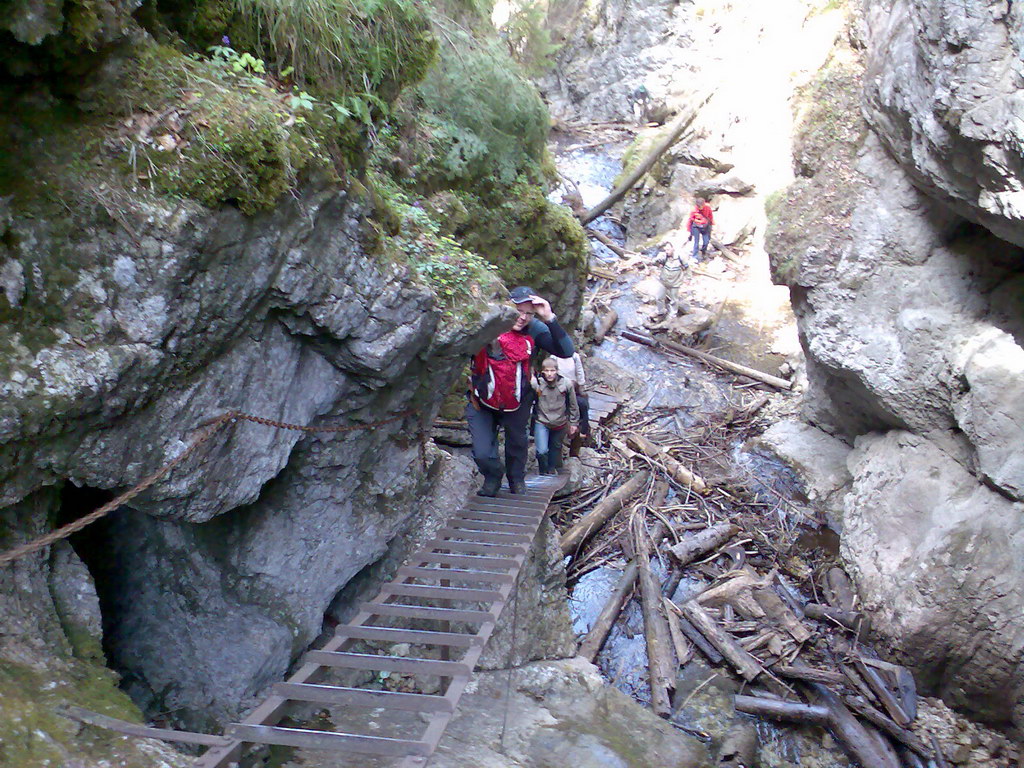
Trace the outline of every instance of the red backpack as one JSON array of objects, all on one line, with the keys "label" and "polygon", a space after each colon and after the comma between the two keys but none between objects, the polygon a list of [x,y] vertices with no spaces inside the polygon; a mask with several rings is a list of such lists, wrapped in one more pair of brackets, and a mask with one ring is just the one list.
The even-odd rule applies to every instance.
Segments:
[{"label": "red backpack", "polygon": [[483,348],[474,356],[472,368],[472,382],[475,395],[483,404],[492,409],[502,411],[516,411],[521,404],[524,392],[529,386],[529,363],[534,347],[534,341],[527,333],[509,331],[502,334],[491,344]]}]

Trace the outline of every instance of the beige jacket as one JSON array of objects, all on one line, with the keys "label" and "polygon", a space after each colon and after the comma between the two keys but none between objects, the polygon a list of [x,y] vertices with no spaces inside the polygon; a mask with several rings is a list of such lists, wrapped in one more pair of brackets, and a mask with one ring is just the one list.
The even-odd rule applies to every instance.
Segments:
[{"label": "beige jacket", "polygon": [[567,424],[578,425],[579,421],[579,409],[573,382],[560,376],[553,383],[549,383],[539,375],[535,375],[531,383],[537,395],[536,408],[537,420],[545,426],[559,428]]}]

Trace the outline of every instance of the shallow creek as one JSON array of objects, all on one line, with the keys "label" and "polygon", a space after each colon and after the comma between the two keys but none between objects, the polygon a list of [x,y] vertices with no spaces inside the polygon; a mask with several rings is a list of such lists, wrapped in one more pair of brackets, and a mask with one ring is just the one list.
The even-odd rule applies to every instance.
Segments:
[{"label": "shallow creek", "polygon": [[[626,340],[614,331],[599,345],[593,345],[588,352],[590,362],[605,361],[629,373],[633,401],[646,407],[676,408],[680,418],[664,416],[659,425],[675,434],[752,396],[737,389],[736,383],[694,361],[667,357],[645,346]],[[786,524],[804,529],[803,539],[809,547],[826,547],[834,551],[837,537],[831,531],[801,524],[807,513],[801,503],[802,491],[792,471],[774,458],[749,450],[737,439],[728,454],[729,473],[745,479],[747,487],[773,507],[773,514],[793,516]],[[730,697],[740,689],[725,673],[717,674],[698,657],[682,668],[677,686],[673,724],[701,738],[718,737],[743,715],[734,716]],[[628,602],[596,662],[609,682],[646,705],[650,698],[642,613],[637,599]],[[783,357],[770,353],[771,339],[765,337],[764,328],[777,329],[792,321],[791,317],[764,318],[759,329],[742,324],[743,310],[722,314],[706,343],[722,355],[775,373]],[[557,143],[553,149],[560,174],[574,182],[587,208],[606,197],[621,169],[621,157],[626,143],[611,143],[601,147],[560,152]],[[800,729],[780,728],[758,721],[764,765],[848,765],[846,757],[832,749],[822,749],[815,739]],[[590,628],[622,573],[613,562],[585,573],[571,586],[570,605],[575,631],[580,636]],[[639,281],[657,275],[657,269],[645,269],[627,270],[614,285],[601,287],[601,293],[612,297],[605,303],[619,314],[616,330],[643,326],[649,312],[634,287]],[[691,279],[681,290],[681,297],[714,310],[707,302],[728,291],[729,274],[723,259],[710,254],[699,269],[718,274],[717,294]],[[627,233],[616,221],[603,215],[590,226],[624,247]],[[621,259],[607,247],[592,238],[592,265],[613,268]],[[689,598],[704,582],[683,579],[672,596],[678,603]],[[660,581],[667,578],[667,563],[654,559],[651,564]],[[592,277],[588,288],[591,293],[599,287]],[[560,199],[563,190],[554,191],[551,198]],[[739,348],[748,351],[742,355],[729,354]]]}]

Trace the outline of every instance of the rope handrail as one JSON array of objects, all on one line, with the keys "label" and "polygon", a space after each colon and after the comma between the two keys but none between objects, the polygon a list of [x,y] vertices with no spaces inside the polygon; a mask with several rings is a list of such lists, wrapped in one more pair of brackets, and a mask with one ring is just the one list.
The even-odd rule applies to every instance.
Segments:
[{"label": "rope handrail", "polygon": [[6,565],[68,537],[81,530],[122,506],[155,484],[227,425],[241,420],[277,428],[310,433],[323,432],[339,433],[371,428],[399,420],[411,414],[411,409],[387,418],[370,423],[338,426],[310,426],[284,422],[237,411],[229,411],[202,423],[199,431],[189,442],[185,450],[147,476],[136,485],[90,513],[31,541],[22,544],[0,554],[0,566]]}]

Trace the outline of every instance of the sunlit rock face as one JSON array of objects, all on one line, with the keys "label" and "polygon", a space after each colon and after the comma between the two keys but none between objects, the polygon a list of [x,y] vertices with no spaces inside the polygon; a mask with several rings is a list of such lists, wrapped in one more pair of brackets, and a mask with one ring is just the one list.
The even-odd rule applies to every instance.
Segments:
[{"label": "sunlit rock face", "polygon": [[[862,105],[860,112],[809,108],[793,155],[801,161],[798,180],[783,192],[768,246],[777,278],[790,286],[809,372],[803,417],[854,447],[847,461],[851,479],[844,499],[831,506],[842,526],[842,553],[866,604],[877,611],[877,629],[918,672],[921,683],[958,707],[986,720],[1024,726],[1024,616],[1020,608],[1024,585],[1024,493],[1024,400],[1020,385],[1024,362],[1024,265],[1018,192],[1024,179],[1021,157],[1021,10],[1015,4],[864,0],[853,15],[843,81],[835,77],[838,55],[823,71],[823,77],[850,87]],[[821,136],[833,136],[828,152],[819,152]]]},{"label": "sunlit rock face", "polygon": [[865,80],[865,115],[877,135],[912,178],[929,195],[951,206],[958,214],[983,225],[1000,238],[1024,246],[1024,158],[1021,151],[1024,139],[1024,7],[1012,2],[958,2],[954,0],[891,0],[864,3],[868,50]]}]

